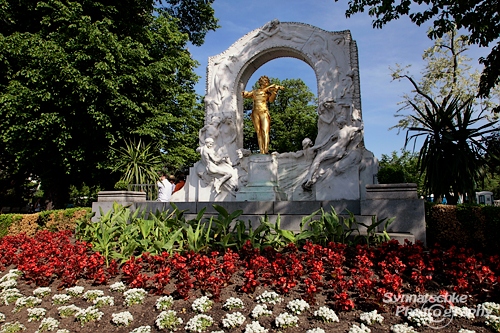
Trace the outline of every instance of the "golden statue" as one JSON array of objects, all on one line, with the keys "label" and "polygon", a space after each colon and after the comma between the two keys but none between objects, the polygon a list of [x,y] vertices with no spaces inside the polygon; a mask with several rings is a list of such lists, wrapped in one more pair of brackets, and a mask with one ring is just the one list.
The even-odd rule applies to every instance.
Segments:
[{"label": "golden statue", "polygon": [[273,103],[279,90],[283,90],[285,87],[272,84],[270,86],[270,79],[266,76],[261,76],[258,81],[259,85],[259,88],[250,92],[244,91],[242,93],[243,98],[253,98],[253,107],[251,117],[257,135],[259,148],[261,154],[268,154],[269,140],[270,124],[271,120],[267,104],[268,102]]}]

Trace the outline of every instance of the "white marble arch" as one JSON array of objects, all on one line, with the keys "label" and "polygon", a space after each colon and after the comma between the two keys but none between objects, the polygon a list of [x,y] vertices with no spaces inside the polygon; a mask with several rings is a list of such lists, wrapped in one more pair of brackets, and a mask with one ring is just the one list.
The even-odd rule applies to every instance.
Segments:
[{"label": "white marble arch", "polygon": [[[317,154],[321,159],[302,161],[305,166],[292,175],[296,182],[290,183],[287,176],[287,164],[295,163],[292,157],[278,159],[284,167],[277,170],[280,184],[286,191],[287,200],[316,200],[361,199],[365,183],[373,184],[373,170],[376,165],[376,161],[371,153],[364,148],[357,46],[349,31],[329,32],[307,24],[273,20],[245,35],[220,54],[209,58],[208,62],[205,103],[206,110],[204,127],[200,132],[200,147],[211,132],[214,137],[214,148],[219,156],[228,156],[233,163],[238,161],[237,150],[243,148],[243,99],[241,95],[253,73],[261,66],[269,61],[283,57],[292,57],[303,61],[309,65],[315,73],[317,81],[319,119],[318,124],[318,137],[314,141]],[[354,129],[356,134],[355,146],[349,145],[349,151],[356,151],[348,158],[329,156],[329,151],[346,155],[346,149],[340,150],[332,146],[336,139],[335,134],[340,132],[339,121]],[[203,193],[213,186],[206,183],[200,185],[191,178],[192,185],[198,194],[185,195],[191,199],[185,201],[238,200],[232,196]],[[310,179],[309,190],[303,191],[300,182],[305,181],[306,174]],[[195,168],[202,179],[204,166],[198,164]],[[369,170],[360,175],[369,166]],[[337,190],[342,187],[342,194]],[[314,170],[308,168],[314,166]]]},{"label": "white marble arch", "polygon": [[[253,73],[261,66],[269,61],[283,57],[291,57],[304,61],[314,70],[317,80],[318,102],[334,100],[338,103],[349,106],[346,111],[353,113],[355,117],[361,119],[361,106],[357,46],[348,30],[337,32],[329,32],[307,24],[273,20],[267,23],[263,27],[253,30],[238,40],[225,51],[208,59],[205,103],[206,107],[206,122],[209,122],[214,114],[233,114],[236,126],[236,139],[233,143],[235,150],[242,147],[243,139],[243,101],[241,94]],[[227,147],[231,157],[236,157],[229,151],[234,150]]]}]

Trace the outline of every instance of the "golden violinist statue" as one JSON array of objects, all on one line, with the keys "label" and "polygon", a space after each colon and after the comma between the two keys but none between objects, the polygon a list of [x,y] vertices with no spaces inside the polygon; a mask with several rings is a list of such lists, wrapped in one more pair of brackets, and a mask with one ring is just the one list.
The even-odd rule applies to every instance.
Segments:
[{"label": "golden violinist statue", "polygon": [[242,93],[243,98],[253,98],[253,107],[251,115],[251,118],[257,135],[259,148],[261,154],[267,154],[269,147],[269,140],[270,124],[271,120],[267,103],[273,103],[279,90],[283,90],[285,87],[272,84],[270,86],[270,79],[266,76],[261,76],[258,81],[259,85],[259,88],[250,92],[244,91]]}]

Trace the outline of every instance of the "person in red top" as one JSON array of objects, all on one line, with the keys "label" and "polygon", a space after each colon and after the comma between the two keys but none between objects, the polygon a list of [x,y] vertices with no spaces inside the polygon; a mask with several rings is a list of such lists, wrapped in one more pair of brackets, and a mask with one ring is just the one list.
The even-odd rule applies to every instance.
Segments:
[{"label": "person in red top", "polygon": [[173,193],[174,193],[182,189],[185,184],[185,178],[184,174],[179,174],[177,178],[178,179],[175,185],[175,187]]}]

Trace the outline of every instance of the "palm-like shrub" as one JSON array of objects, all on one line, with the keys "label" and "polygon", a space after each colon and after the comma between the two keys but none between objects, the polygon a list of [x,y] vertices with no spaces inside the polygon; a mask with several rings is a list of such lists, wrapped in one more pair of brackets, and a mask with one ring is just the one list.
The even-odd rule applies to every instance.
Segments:
[{"label": "palm-like shrub", "polygon": [[121,179],[129,184],[156,184],[158,177],[158,172],[161,168],[162,164],[162,160],[160,150],[157,146],[152,143],[145,144],[140,138],[137,143],[134,139],[130,139],[124,143],[126,145],[119,148],[112,148],[115,152],[117,157],[116,157],[113,169],[114,172],[123,172]]},{"label": "palm-like shrub", "polygon": [[[454,197],[451,203],[455,203],[460,194],[465,195],[472,199],[478,182],[484,177],[485,169],[485,160],[484,155],[486,148],[480,140],[487,134],[497,130],[494,126],[496,122],[488,122],[481,112],[476,117],[472,98],[463,101],[458,97],[447,96],[439,103],[435,102],[432,98],[420,91],[414,82],[411,80],[420,95],[425,98],[426,102],[422,107],[410,102],[417,114],[411,118],[420,126],[410,127],[407,134],[406,144],[413,139],[416,144],[417,138],[423,137],[424,141],[420,150],[418,164],[420,172],[424,175],[424,185],[429,194],[433,194],[439,201],[445,194],[453,193]],[[410,136],[409,132],[417,132]],[[470,128],[475,125],[479,127]]]}]

